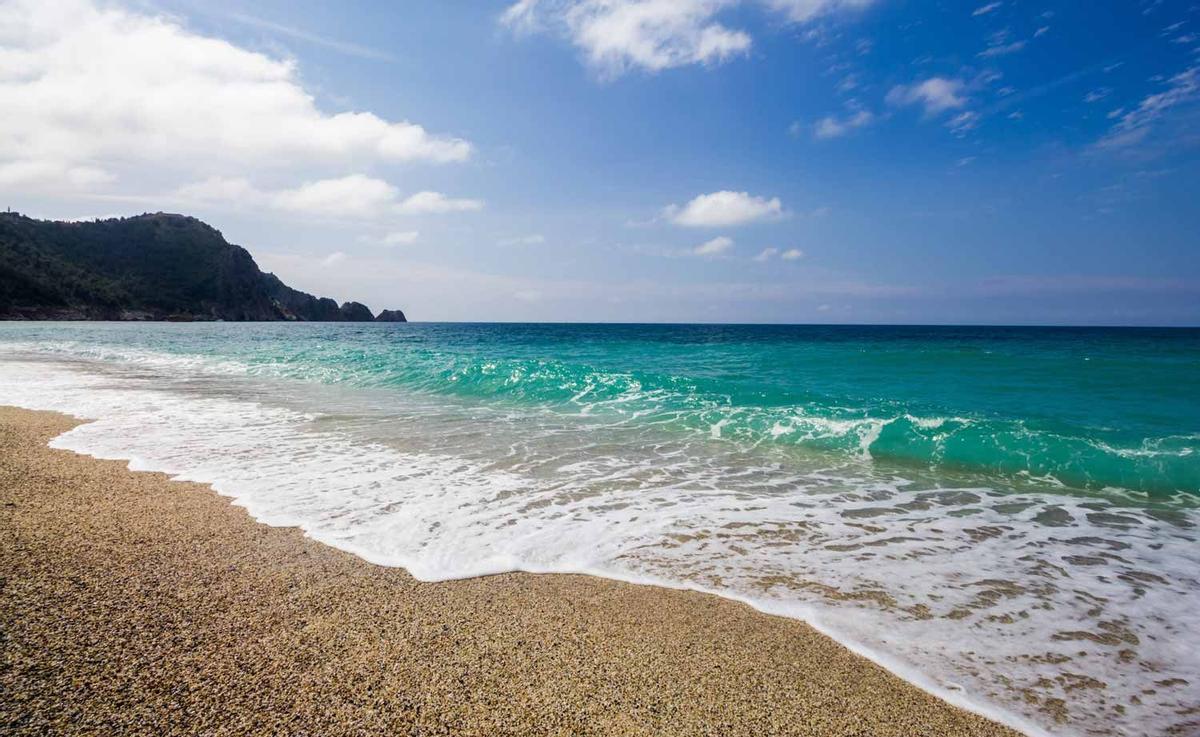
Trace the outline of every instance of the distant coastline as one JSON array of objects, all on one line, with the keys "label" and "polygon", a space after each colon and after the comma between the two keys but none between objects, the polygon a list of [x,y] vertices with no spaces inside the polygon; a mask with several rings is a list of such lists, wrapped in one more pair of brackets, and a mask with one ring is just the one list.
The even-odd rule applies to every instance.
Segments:
[{"label": "distant coastline", "polygon": [[190,216],[160,213],[85,222],[41,221],[13,212],[0,213],[0,320],[228,321],[407,322],[400,309],[386,309],[377,314],[359,301],[338,302],[294,289],[272,274],[261,271],[248,250],[227,242],[218,230]]}]

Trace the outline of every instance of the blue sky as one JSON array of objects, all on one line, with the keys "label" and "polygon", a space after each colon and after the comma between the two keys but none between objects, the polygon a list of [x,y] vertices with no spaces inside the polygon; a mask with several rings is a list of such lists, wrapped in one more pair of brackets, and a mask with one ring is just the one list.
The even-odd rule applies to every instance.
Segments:
[{"label": "blue sky", "polygon": [[895,0],[577,0],[379,3],[2,0],[0,106],[11,112],[0,125],[0,195],[12,208],[44,217],[82,218],[161,210],[195,213],[250,250],[264,268],[309,291],[406,310],[413,319],[651,321],[1200,324],[1200,176],[1200,5],[1193,0],[934,2]]}]

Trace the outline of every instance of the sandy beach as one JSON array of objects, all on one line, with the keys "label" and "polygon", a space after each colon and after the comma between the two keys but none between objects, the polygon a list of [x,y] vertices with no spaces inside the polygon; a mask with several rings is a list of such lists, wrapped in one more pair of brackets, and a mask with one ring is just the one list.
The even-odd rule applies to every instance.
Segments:
[{"label": "sandy beach", "polygon": [[420,583],[401,569],[381,567],[305,538],[298,529],[262,526],[209,488],[46,447],[49,440],[78,422],[62,415],[0,408],[0,648],[0,727],[8,734],[552,734],[1009,735],[1017,733],[945,703],[863,659],[801,622],[766,615],[714,596],[625,584],[585,576],[512,574],[440,584]]}]

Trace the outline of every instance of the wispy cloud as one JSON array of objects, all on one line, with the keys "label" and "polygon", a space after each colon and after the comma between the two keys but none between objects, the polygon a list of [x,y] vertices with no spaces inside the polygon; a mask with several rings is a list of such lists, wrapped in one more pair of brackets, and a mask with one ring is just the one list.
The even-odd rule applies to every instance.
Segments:
[{"label": "wispy cloud", "polygon": [[508,237],[497,240],[498,245],[507,247],[510,246],[535,245],[544,243],[546,239],[542,234],[538,233]]},{"label": "wispy cloud", "polygon": [[978,7],[973,11],[972,15],[977,17],[991,13],[999,8],[1004,4],[998,1],[996,2],[991,2]]},{"label": "wispy cloud", "polygon": [[1027,42],[1023,40],[1018,40],[1010,43],[992,46],[990,46],[983,51],[979,52],[978,56],[982,58],[992,58],[1012,54],[1020,51],[1025,48]]},{"label": "wispy cloud", "polygon": [[1200,99],[1200,64],[1189,68],[1167,80],[1165,90],[1147,96],[1133,109],[1123,114],[1112,128],[1097,144],[1100,148],[1115,149],[1128,147],[1143,141],[1154,127],[1174,110],[1196,102]]},{"label": "wispy cloud", "polygon": [[981,118],[979,113],[972,111],[964,111],[949,119],[945,125],[956,135],[961,136],[974,129],[980,124]]},{"label": "wispy cloud", "polygon": [[394,231],[384,235],[378,242],[386,246],[409,245],[415,243],[419,237],[419,231]]},{"label": "wispy cloud", "polygon": [[1010,41],[1011,32],[1005,28],[990,35],[988,41],[988,47],[977,55],[982,58],[993,58],[1012,54],[1020,51],[1025,48],[1027,42],[1023,40]]},{"label": "wispy cloud", "polygon": [[994,296],[1045,293],[1052,294],[1134,292],[1173,292],[1200,293],[1200,282],[1190,279],[1184,279],[1114,275],[1064,275],[1014,275],[993,277],[982,280],[972,291],[980,296]]},{"label": "wispy cloud", "polygon": [[843,117],[833,116],[826,116],[816,123],[813,130],[814,137],[820,140],[832,139],[844,136],[853,130],[867,126],[874,120],[874,116],[870,111],[860,110],[852,114]]},{"label": "wispy cloud", "polygon": [[396,61],[392,54],[379,49],[321,35],[301,28],[280,23],[237,11],[215,11],[219,16],[244,25],[271,32],[355,57],[384,61]]}]

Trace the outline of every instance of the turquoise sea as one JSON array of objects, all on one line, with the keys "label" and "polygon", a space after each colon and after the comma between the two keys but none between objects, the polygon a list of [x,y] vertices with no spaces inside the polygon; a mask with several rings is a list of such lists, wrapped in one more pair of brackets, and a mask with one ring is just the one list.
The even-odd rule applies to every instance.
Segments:
[{"label": "turquoise sea", "polygon": [[0,403],[64,411],[95,420],[54,441],[64,447],[214,484],[264,522],[301,526],[316,539],[432,581],[512,570],[569,571],[712,591],[779,614],[802,618],[927,689],[1037,734],[1195,734],[1200,722],[1200,329],[487,324],[196,324],[0,323]]}]

